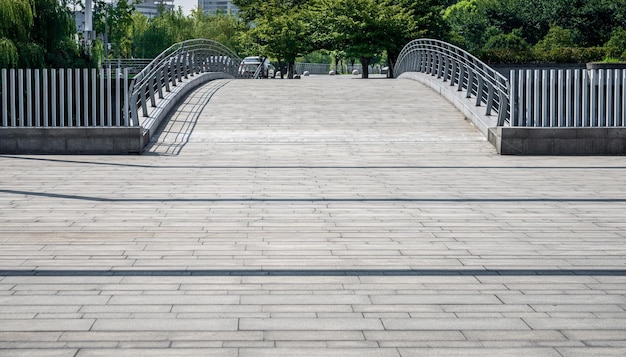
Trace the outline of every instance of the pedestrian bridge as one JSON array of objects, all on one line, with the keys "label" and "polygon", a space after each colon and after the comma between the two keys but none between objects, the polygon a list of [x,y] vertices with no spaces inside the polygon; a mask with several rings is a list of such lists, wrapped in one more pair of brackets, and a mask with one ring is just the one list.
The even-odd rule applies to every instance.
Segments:
[{"label": "pedestrian bridge", "polygon": [[188,94],[148,144],[143,155],[0,155],[0,356],[390,356],[623,356],[626,330],[625,164],[623,157],[534,157],[498,155],[483,135],[438,93],[414,81],[335,76],[285,80],[212,80]]},{"label": "pedestrian bridge", "polygon": [[[438,92],[416,81],[379,78],[364,80],[351,76],[311,76],[296,80],[265,80],[213,79],[180,96],[177,105],[147,142],[142,155],[0,155],[0,356],[392,356],[534,356],[561,357],[626,355],[626,279],[624,157],[499,156],[478,127]],[[155,108],[162,104],[156,89]]]},{"label": "pedestrian bridge", "polygon": [[[175,111],[177,106],[191,91],[213,80],[242,78],[237,69],[241,59],[229,49],[212,40],[189,40],[175,45],[163,52],[135,76],[130,76],[128,69],[104,72],[71,70],[48,71],[2,71],[2,125],[0,129],[0,152],[7,153],[105,153],[142,152],[149,141]],[[434,90],[448,100],[430,112],[436,117],[452,104],[502,154],[626,154],[626,90],[626,71],[610,70],[582,71],[511,71],[507,78],[462,49],[438,40],[422,39],[409,42],[402,51],[394,68],[397,77],[416,80]],[[289,106],[294,93],[277,93],[276,100],[256,106],[254,110],[271,110],[276,106]],[[392,88],[378,102],[389,101],[389,97],[405,97],[401,90]],[[302,98],[316,105],[329,90],[324,89],[320,93]],[[359,108],[349,109],[349,105],[336,109],[348,116],[359,114]],[[359,103],[357,92],[343,94],[344,102]],[[250,106],[248,90],[243,89],[240,97],[242,107]],[[276,83],[263,82],[269,88]],[[408,116],[407,121],[417,120]]]}]

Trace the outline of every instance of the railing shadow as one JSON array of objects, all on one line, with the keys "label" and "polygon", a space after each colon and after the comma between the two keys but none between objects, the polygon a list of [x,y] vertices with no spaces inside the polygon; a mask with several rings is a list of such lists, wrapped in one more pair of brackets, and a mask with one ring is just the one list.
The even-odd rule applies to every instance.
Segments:
[{"label": "railing shadow", "polygon": [[[201,114],[209,103],[217,91],[228,83],[230,80],[217,80],[209,82],[200,88],[186,96],[181,103],[175,110],[175,115],[172,116],[161,125],[149,143],[144,154],[147,155],[154,155],[175,156],[179,155],[189,140],[196,126]],[[201,99],[198,103],[189,103],[188,99],[192,96]]]}]

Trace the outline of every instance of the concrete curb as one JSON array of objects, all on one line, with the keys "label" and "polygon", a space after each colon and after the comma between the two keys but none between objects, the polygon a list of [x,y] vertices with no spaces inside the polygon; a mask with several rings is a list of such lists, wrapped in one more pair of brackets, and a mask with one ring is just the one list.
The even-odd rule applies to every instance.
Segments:
[{"label": "concrete curb", "polygon": [[144,135],[144,130],[140,127],[65,127],[43,128],[23,128],[0,128],[0,154],[119,154],[140,153],[147,142],[148,138]]}]

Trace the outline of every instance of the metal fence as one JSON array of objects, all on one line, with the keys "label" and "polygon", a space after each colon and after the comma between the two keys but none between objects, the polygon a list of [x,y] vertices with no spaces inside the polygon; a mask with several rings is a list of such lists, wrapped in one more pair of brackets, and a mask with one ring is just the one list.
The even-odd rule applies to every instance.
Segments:
[{"label": "metal fence", "polygon": [[511,126],[538,127],[613,127],[626,126],[626,71],[614,69],[599,69],[587,70],[583,69],[549,70],[511,70],[510,74],[511,82]]},{"label": "metal fence", "polygon": [[407,72],[420,72],[429,74],[449,83],[451,90],[465,91],[468,99],[475,98],[475,106],[486,106],[485,114],[489,116],[495,112],[498,116],[497,125],[501,126],[505,125],[527,127],[626,127],[626,70],[608,69],[530,69],[510,70],[510,80],[462,49],[441,41],[429,39],[413,40],[403,48],[395,65],[395,76]]},{"label": "metal fence", "polygon": [[152,62],[152,58],[133,58],[129,59],[119,58],[106,60],[102,65],[103,68],[116,68],[122,70],[128,68],[130,75],[135,75],[142,70]]},{"label": "metal fence", "polygon": [[161,100],[172,100],[166,94],[186,84],[190,78],[211,72],[223,73],[231,77],[238,77],[240,58],[229,49],[216,41],[199,39],[177,43],[166,50],[148,64],[142,64],[143,69],[133,76],[132,69],[118,60],[119,67],[102,69],[1,69],[0,74],[0,95],[1,127],[71,127],[142,126],[141,117],[148,117],[152,108],[156,108]]},{"label": "metal fence", "polygon": [[130,121],[128,102],[130,79],[127,71],[121,72],[109,69],[1,69],[1,89],[0,110],[2,114],[1,127],[87,127],[130,126],[138,124]]},{"label": "metal fence", "polygon": [[311,74],[324,74],[328,75],[330,71],[331,65],[329,64],[307,63],[295,63],[295,70],[297,74],[303,74],[306,70]]}]

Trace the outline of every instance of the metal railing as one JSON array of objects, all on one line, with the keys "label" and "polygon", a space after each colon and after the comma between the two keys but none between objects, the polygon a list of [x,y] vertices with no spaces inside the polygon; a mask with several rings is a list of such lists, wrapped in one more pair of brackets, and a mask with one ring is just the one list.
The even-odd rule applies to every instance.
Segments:
[{"label": "metal railing", "polygon": [[511,126],[528,127],[549,127],[553,128],[562,127],[626,127],[626,70],[616,69],[536,69],[530,70],[518,69],[510,71],[511,85]]},{"label": "metal railing", "polygon": [[331,64],[308,63],[295,63],[295,72],[299,74],[303,74],[306,70],[311,74],[323,74],[328,75],[331,68]]},{"label": "metal railing", "polygon": [[441,78],[443,82],[449,82],[450,87],[455,87],[459,91],[466,91],[466,98],[476,98],[475,106],[486,105],[485,115],[490,116],[495,111],[498,116],[497,122],[499,126],[508,124],[510,119],[509,104],[509,84],[507,79],[498,72],[487,65],[474,56],[460,48],[442,41],[431,39],[418,39],[410,42],[402,50],[395,65],[394,73],[396,77],[405,72],[422,72]]},{"label": "metal railing", "polygon": [[241,60],[232,50],[216,41],[204,39],[195,39],[178,43],[165,50],[140,72],[135,76],[130,101],[130,110],[134,125],[139,125],[139,109],[144,117],[149,117],[148,106],[156,107],[157,99],[164,100],[164,90],[168,92],[188,77],[210,72],[222,72],[234,78],[238,76],[238,70]]},{"label": "metal railing", "polygon": [[[133,76],[128,62],[110,62],[111,66],[105,69],[0,69],[0,127],[120,127],[143,126],[139,116],[148,117],[152,108],[156,108],[160,100],[170,101],[173,97],[166,94],[187,84],[190,77],[199,77],[203,74],[216,73],[223,77],[235,78],[239,77],[238,70],[241,60],[234,52],[225,46],[212,40],[196,39],[175,44],[145,65],[145,60],[142,65],[143,69]],[[117,63],[120,67],[112,68]]]},{"label": "metal railing", "polygon": [[152,58],[132,58],[128,59],[120,58],[105,60],[101,67],[105,68],[119,69],[121,72],[124,69],[128,69],[130,75],[135,75],[142,70],[152,62]]},{"label": "metal railing", "polygon": [[131,126],[128,108],[128,99],[130,80],[128,70],[84,68],[82,69],[1,69],[0,74],[0,110],[1,114],[0,127],[38,128],[57,127],[110,127]]}]

